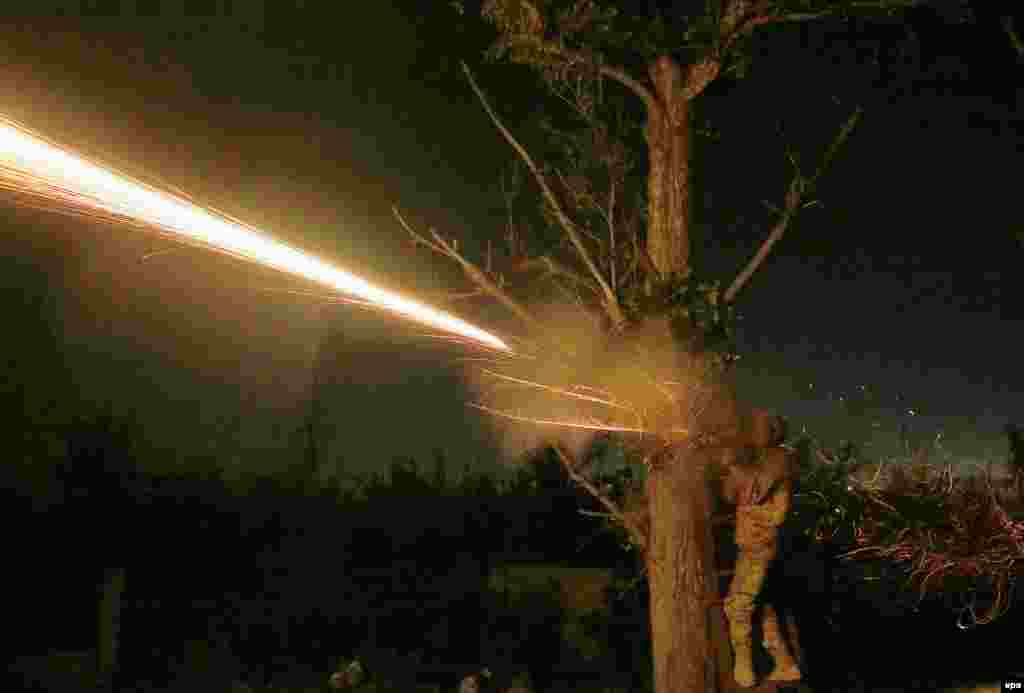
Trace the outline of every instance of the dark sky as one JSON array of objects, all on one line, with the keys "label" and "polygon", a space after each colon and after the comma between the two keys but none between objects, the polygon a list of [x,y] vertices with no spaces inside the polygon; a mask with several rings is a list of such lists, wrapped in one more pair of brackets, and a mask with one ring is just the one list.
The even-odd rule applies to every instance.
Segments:
[{"label": "dark sky", "polygon": [[[892,449],[901,421],[922,438],[942,431],[945,445],[963,458],[1003,457],[1002,424],[1024,419],[1020,362],[1022,229],[1017,201],[1021,166],[1021,66],[994,18],[980,17],[977,25],[951,26],[920,13],[911,27],[921,41],[909,44],[901,24],[887,29],[880,46],[917,45],[919,53],[873,58],[870,41],[804,27],[765,34],[748,80],[717,85],[700,109],[722,132],[721,142],[705,145],[698,217],[706,262],[729,277],[749,255],[771,223],[761,199],[779,200],[787,175],[777,123],[810,163],[855,104],[866,107],[864,121],[820,189],[823,205],[806,211],[743,295],[744,393],[830,438],[874,436],[878,452]],[[156,179],[384,284],[428,297],[456,275],[441,259],[410,251],[388,210],[393,203],[473,245],[501,223],[495,183],[509,155],[457,72],[460,57],[476,64],[487,34],[459,30],[443,4],[400,2],[362,3],[346,14],[337,3],[32,2],[34,16],[6,22],[0,32],[0,102],[5,113],[70,146],[151,180]],[[188,464],[184,456],[210,452],[231,470],[272,470],[294,462],[294,432],[319,347],[327,334],[333,355],[324,418],[332,440],[327,455],[354,472],[379,467],[396,454],[428,458],[432,448],[446,449],[458,462],[490,458],[491,428],[466,405],[455,352],[418,335],[417,328],[348,307],[327,310],[285,291],[294,281],[120,228],[2,205],[4,292],[13,306],[8,364],[9,386],[33,413],[73,383],[86,401],[106,401],[140,421],[162,464]],[[479,77],[514,125],[528,122],[534,101],[521,69],[480,65]],[[484,309],[473,318],[496,327],[498,314]],[[173,251],[141,261],[147,251]]]}]

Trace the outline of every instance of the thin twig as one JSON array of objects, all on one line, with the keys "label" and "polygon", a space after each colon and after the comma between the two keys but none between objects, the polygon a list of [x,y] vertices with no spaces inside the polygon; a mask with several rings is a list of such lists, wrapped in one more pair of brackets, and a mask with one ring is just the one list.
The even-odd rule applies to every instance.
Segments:
[{"label": "thin twig", "polygon": [[583,66],[617,82],[632,92],[644,102],[648,110],[652,115],[660,111],[661,107],[653,92],[642,83],[629,75],[624,68],[606,64],[584,53],[569,49],[559,43],[552,41],[539,41],[532,36],[516,43],[524,44],[531,49],[538,50],[550,57],[556,58],[571,66],[578,65]]},{"label": "thin twig", "polygon": [[598,287],[591,281],[568,268],[558,262],[549,255],[540,256],[521,261],[517,266],[518,270],[530,270],[538,268],[546,270],[551,275],[564,277],[586,288],[595,294],[599,293]]}]

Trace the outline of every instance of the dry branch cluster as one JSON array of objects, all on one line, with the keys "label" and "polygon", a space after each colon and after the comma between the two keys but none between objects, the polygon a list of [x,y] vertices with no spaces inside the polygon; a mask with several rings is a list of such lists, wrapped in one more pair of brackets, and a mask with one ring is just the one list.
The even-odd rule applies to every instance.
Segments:
[{"label": "dry branch cluster", "polygon": [[907,472],[897,471],[883,489],[876,485],[850,486],[867,502],[864,518],[855,533],[857,548],[844,555],[852,560],[882,559],[907,565],[910,584],[922,594],[944,592],[955,578],[966,578],[976,586],[987,581],[996,596],[987,615],[976,617],[976,623],[986,623],[995,619],[1010,606],[1013,581],[1024,572],[1024,521],[1012,519],[998,501],[991,486],[978,478],[957,479],[948,468],[941,473],[914,479]]}]

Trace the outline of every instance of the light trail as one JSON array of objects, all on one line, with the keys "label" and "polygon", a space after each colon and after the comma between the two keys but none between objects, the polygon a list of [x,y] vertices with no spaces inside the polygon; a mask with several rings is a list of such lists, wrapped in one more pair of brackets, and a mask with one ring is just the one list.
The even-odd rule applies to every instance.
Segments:
[{"label": "light trail", "polygon": [[200,206],[178,195],[167,193],[95,164],[45,140],[14,121],[0,115],[0,187],[54,205],[63,205],[72,213],[109,215],[112,220],[126,221],[171,234],[177,239],[213,249],[322,284],[418,322],[459,336],[497,351],[512,352],[511,348],[496,336],[449,314],[375,286],[356,276],[271,238],[256,229]]},{"label": "light trail", "polygon": [[[494,378],[531,388],[538,389],[579,400],[601,404],[635,413],[634,408],[615,401],[582,394],[561,388],[547,385],[499,373],[486,369],[481,369],[481,372]],[[576,387],[593,391],[597,389],[585,386]]]},{"label": "light trail", "polygon": [[[590,423],[582,421],[543,419],[520,415],[500,410],[478,403],[469,403],[469,406],[502,418],[537,425],[544,425],[587,430],[625,433],[648,434],[656,433],[653,430],[639,427],[621,426],[602,422]],[[689,429],[681,428],[672,428],[667,433],[686,438],[690,435]]]}]

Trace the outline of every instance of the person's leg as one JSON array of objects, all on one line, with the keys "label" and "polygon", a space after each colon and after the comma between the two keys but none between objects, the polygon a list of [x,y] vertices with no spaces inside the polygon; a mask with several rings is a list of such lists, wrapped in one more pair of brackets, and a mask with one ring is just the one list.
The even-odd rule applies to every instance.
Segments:
[{"label": "person's leg", "polygon": [[791,653],[787,640],[780,627],[777,613],[771,604],[765,604],[763,615],[763,625],[764,645],[774,660],[774,669],[767,679],[773,681],[792,681],[801,679],[801,672]]},{"label": "person's leg", "polygon": [[771,557],[752,556],[741,548],[728,594],[724,604],[724,609],[729,625],[730,634],[734,655],[734,678],[741,687],[750,687],[754,685],[754,678],[751,641],[752,619],[756,598],[761,590]]}]

